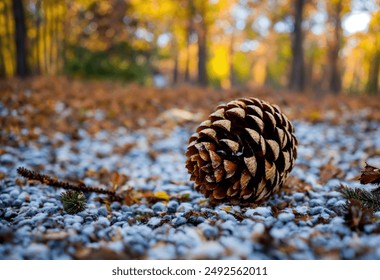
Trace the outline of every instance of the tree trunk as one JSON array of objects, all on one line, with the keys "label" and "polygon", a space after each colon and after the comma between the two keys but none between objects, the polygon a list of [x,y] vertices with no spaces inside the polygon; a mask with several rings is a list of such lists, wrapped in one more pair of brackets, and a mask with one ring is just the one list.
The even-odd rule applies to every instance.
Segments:
[{"label": "tree trunk", "polygon": [[184,78],[185,82],[190,82],[190,41],[191,31],[189,26],[187,31],[186,54],[185,69]]},{"label": "tree trunk", "polygon": [[12,18],[11,15],[13,12],[10,10],[13,8],[9,8],[6,1],[3,2],[4,6],[4,16],[5,14],[4,23],[5,35],[3,39],[5,40],[4,44],[5,48],[4,53],[4,58],[6,59],[4,62],[6,75],[10,76],[14,74],[16,66],[15,65],[15,61],[16,55],[14,49],[15,42],[14,37],[11,33],[11,28],[10,26]]},{"label": "tree trunk", "polygon": [[27,48],[26,44],[27,36],[26,26],[23,2],[22,0],[13,0],[13,10],[15,25],[15,32],[16,54],[16,74],[21,77],[25,77],[29,75],[29,70],[27,60]]},{"label": "tree trunk", "polygon": [[41,18],[41,0],[37,0],[36,3],[36,36],[35,43],[36,61],[36,70],[37,74],[41,74],[40,61],[40,42],[41,38],[40,34]]},{"label": "tree trunk", "polygon": [[[6,72],[5,67],[6,69],[5,61],[5,57],[3,51],[5,48],[5,41],[1,35],[0,37],[0,78],[6,77]],[[5,12],[5,9],[0,9],[1,13]],[[2,19],[3,18],[3,14],[0,14],[0,19]],[[2,21],[0,20],[0,24],[2,24]]]},{"label": "tree trunk", "polygon": [[178,82],[178,55],[176,52],[174,60],[173,75],[173,85],[177,84]]},{"label": "tree trunk", "polygon": [[70,16],[69,17],[70,12],[72,9],[73,2],[69,1],[70,2],[63,1],[64,9],[64,13],[61,19],[60,20],[62,27],[61,39],[60,50],[60,68],[63,73],[67,72],[66,71],[66,67],[68,59],[68,54],[69,44],[67,40],[69,36],[71,27]]},{"label": "tree trunk", "polygon": [[202,86],[207,86],[208,82],[207,67],[206,69],[207,59],[207,30],[205,26],[203,26],[201,30],[198,33],[198,83]]},{"label": "tree trunk", "polygon": [[49,73],[49,69],[48,56],[47,42],[48,30],[47,31],[48,25],[48,16],[47,16],[49,1],[45,0],[42,0],[42,3],[43,17],[44,15],[42,29],[43,49],[43,63],[44,73]]},{"label": "tree trunk", "polygon": [[330,73],[329,88],[334,94],[338,94],[341,90],[341,76],[339,62],[339,48],[337,47],[332,47],[334,48],[330,50]]},{"label": "tree trunk", "polygon": [[234,87],[236,83],[235,78],[234,59],[234,40],[235,42],[234,30],[231,35],[230,39],[229,52],[229,75],[230,87]]},{"label": "tree trunk", "polygon": [[190,39],[191,41],[191,36],[193,33],[193,19],[195,11],[194,10],[194,5],[192,0],[187,0],[187,24],[186,33],[187,31],[186,38],[186,54],[185,69],[184,78],[185,82],[190,82],[190,48],[191,44]]},{"label": "tree trunk", "polygon": [[178,48],[177,41],[174,37],[173,41],[172,52],[174,56],[173,76],[172,80],[172,84],[174,85],[178,83],[178,76],[179,72],[178,67]]},{"label": "tree trunk", "polygon": [[190,61],[190,44],[189,39],[187,39],[186,54],[185,68],[184,79],[186,83],[190,82],[190,71],[189,67]]},{"label": "tree trunk", "polygon": [[[61,13],[57,12],[55,16],[55,43],[56,51],[55,56],[56,70],[56,74],[60,74],[62,70],[61,61],[62,53],[61,51],[63,43],[62,32],[63,31],[60,32],[61,23],[61,19],[59,15]],[[63,0],[59,0],[57,4],[63,8],[64,4],[62,1]]]},{"label": "tree trunk", "polygon": [[374,55],[372,63],[370,65],[368,81],[367,86],[367,92],[371,94],[379,94],[379,84],[380,64],[380,50],[377,50]]},{"label": "tree trunk", "polygon": [[303,91],[305,88],[305,67],[304,62],[303,39],[302,25],[303,19],[303,12],[304,8],[305,0],[294,0],[294,8],[295,12],[294,17],[294,28],[292,34],[291,33],[292,39],[292,57],[291,70],[289,84],[289,89],[297,91]]},{"label": "tree trunk", "polygon": [[334,34],[333,41],[330,45],[329,53],[330,75],[329,84],[329,88],[334,94],[338,94],[341,90],[342,86],[340,64],[339,59],[339,55],[342,45],[342,7],[342,1],[338,1],[334,7],[332,22],[333,21]]},{"label": "tree trunk", "polygon": [[208,84],[207,62],[208,58],[207,51],[207,34],[206,11],[206,7],[207,3],[206,1],[202,1],[200,6],[197,11],[201,18],[201,19],[197,24],[196,29],[197,33],[198,53],[198,84],[202,86],[207,86]]},{"label": "tree trunk", "polygon": [[50,74],[54,74],[55,73],[54,66],[54,39],[55,35],[54,28],[54,17],[53,10],[54,12],[53,5],[55,6],[57,5],[56,0],[50,0],[51,4],[50,2],[49,8],[48,6],[50,16],[49,29],[50,44],[49,45],[49,60],[50,70]]},{"label": "tree trunk", "polygon": [[[0,74],[0,78],[2,78],[6,76],[5,73],[5,62],[2,50],[0,48]],[[3,41],[1,35],[0,38],[0,47],[1,48],[5,47],[3,45]]]}]

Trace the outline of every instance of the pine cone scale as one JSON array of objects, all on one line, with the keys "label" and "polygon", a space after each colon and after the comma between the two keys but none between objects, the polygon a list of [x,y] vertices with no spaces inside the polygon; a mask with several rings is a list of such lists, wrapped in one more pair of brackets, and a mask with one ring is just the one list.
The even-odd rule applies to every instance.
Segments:
[{"label": "pine cone scale", "polygon": [[256,175],[257,168],[257,164],[256,157],[254,156],[250,157],[245,157],[244,160],[246,166],[248,170],[253,177]]},{"label": "pine cone scale", "polygon": [[229,149],[230,150],[231,150],[233,154],[235,154],[239,151],[240,147],[239,143],[233,140],[227,139],[221,139],[220,141],[226,144]]},{"label": "pine cone scale", "polygon": [[262,119],[256,116],[252,115],[248,115],[249,119],[247,125],[248,128],[251,128],[258,132],[260,135],[264,130],[264,123]]},{"label": "pine cone scale", "polygon": [[231,126],[231,121],[227,120],[216,120],[218,121],[214,121],[212,125],[215,130],[215,126],[223,129],[227,131],[228,132],[230,132]]}]

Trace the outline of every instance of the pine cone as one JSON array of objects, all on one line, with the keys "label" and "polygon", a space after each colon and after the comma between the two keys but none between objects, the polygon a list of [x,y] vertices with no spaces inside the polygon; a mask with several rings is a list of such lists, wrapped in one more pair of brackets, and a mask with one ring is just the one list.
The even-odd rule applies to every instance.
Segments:
[{"label": "pine cone", "polygon": [[294,165],[297,154],[296,148],[297,144],[293,126],[277,105],[272,105],[256,98],[241,98],[219,106],[197,129],[197,132],[190,137],[186,154],[187,158],[186,167],[191,175],[191,180],[195,181],[194,188],[206,196],[213,204],[227,201],[233,204],[245,205],[260,202],[279,190]]}]

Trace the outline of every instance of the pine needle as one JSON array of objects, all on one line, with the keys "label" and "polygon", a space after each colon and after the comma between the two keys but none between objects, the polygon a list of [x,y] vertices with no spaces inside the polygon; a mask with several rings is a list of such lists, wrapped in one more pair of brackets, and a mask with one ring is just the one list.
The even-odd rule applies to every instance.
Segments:
[{"label": "pine needle", "polygon": [[376,212],[380,210],[380,196],[378,190],[372,191],[368,191],[363,189],[355,188],[357,189],[347,187],[342,185],[341,186],[341,191],[343,195],[346,199],[355,199],[361,202],[364,207],[369,208]]},{"label": "pine needle", "polygon": [[84,211],[86,208],[86,198],[82,192],[72,191],[68,191],[61,193],[61,201],[63,205],[64,210],[69,214],[75,214]]}]

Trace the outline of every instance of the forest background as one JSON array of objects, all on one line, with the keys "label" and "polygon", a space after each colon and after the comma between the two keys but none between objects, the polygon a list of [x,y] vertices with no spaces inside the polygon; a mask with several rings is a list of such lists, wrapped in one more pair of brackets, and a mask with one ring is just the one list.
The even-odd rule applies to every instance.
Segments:
[{"label": "forest background", "polygon": [[269,0],[265,1],[247,0],[108,0],[80,0],[76,1],[58,0],[0,0],[0,77],[23,77],[44,75],[77,77],[89,79],[111,79],[161,87],[179,84],[190,84],[228,89],[234,87],[267,87],[301,92],[306,91],[354,94],[379,94],[380,56],[380,13],[378,0],[351,0]]}]

